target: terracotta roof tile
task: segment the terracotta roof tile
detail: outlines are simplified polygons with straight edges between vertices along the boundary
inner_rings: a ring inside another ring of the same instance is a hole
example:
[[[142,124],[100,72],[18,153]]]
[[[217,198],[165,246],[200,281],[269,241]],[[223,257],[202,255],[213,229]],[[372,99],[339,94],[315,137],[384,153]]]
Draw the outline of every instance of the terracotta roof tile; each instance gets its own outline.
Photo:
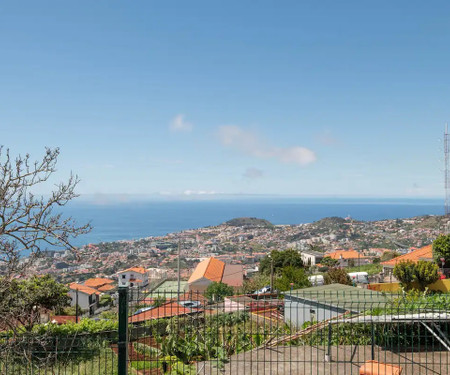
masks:
[[[418,262],[419,260],[428,259],[432,259],[433,257],[432,250],[432,246],[431,244],[424,247],[418,249],[411,252],[381,263],[382,265],[386,266],[390,266],[394,267],[398,262],[410,260],[414,262]]]
[[[199,263],[193,272],[191,276],[188,281],[188,283],[191,283],[202,278],[208,279],[214,282],[219,282],[222,280],[223,272],[225,267],[225,263],[217,259],[211,257]]]
[[[110,291],[111,290],[115,289],[115,286],[111,285],[104,285],[98,288],[97,289],[102,292]]]
[[[239,287],[243,285],[243,274],[244,274],[242,265],[236,265],[226,264],[224,268],[223,276],[222,278],[222,282],[228,285],[236,287]]]
[[[354,250],[339,250],[329,254],[325,254],[325,256],[331,257],[333,259],[339,260],[341,257],[341,255],[343,259],[350,259],[365,258],[361,254]]]
[[[192,311],[180,305],[176,302],[169,302],[159,307],[148,310],[133,316],[129,317],[129,323],[136,323],[145,321],[149,320],[176,316],[188,314]]]
[[[110,279],[104,278],[89,278],[91,279],[87,279],[84,283],[84,285],[95,288],[108,284],[110,284],[114,283],[114,281]]]
[[[134,272],[142,274],[145,274],[147,272],[145,268],[141,267],[132,267],[125,270],[119,272],[119,273],[130,272]]]
[[[73,290],[77,290],[80,292],[90,295],[94,294],[98,295],[102,294],[99,291],[93,288],[80,284],[75,283],[71,283],[69,286],[69,288]]]

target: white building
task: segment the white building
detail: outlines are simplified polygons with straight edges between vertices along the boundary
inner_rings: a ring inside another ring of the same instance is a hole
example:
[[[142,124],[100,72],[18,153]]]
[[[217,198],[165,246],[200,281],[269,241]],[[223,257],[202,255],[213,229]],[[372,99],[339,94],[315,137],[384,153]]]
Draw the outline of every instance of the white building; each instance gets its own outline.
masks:
[[[78,306],[83,310],[87,310],[89,313],[89,315],[93,315],[99,307],[99,299],[101,292],[93,288],[81,284],[73,283],[69,285],[69,293],[68,293],[71,298],[71,306],[75,306],[78,302]]]
[[[126,285],[132,287],[144,287],[148,285],[148,273],[146,269],[142,267],[133,267],[122,271],[118,272],[119,280],[119,285]]]

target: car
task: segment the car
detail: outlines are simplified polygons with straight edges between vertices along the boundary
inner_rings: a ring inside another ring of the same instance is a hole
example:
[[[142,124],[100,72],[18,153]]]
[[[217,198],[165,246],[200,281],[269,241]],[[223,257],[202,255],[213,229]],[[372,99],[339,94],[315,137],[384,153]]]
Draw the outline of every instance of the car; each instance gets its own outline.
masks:
[[[255,291],[254,294],[262,294],[271,292],[271,288],[270,286],[266,286],[260,289]]]

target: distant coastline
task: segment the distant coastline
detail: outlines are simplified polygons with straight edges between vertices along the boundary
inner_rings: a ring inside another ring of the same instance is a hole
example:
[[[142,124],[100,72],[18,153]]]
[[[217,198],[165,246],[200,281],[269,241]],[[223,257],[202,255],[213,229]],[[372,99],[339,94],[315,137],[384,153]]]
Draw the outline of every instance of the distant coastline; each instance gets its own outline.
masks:
[[[253,198],[251,199],[160,201],[136,201],[101,205],[89,203],[85,201],[75,202],[66,207],[64,213],[72,216],[79,222],[91,221],[94,228],[92,232],[73,241],[74,245],[81,246],[89,243],[110,242],[121,240],[130,240],[155,236],[160,236],[185,230],[217,225],[237,217],[256,217],[268,220],[274,224],[297,224],[313,222],[329,216],[350,217],[359,220],[370,221],[386,219],[406,218],[425,215],[443,215],[443,199],[431,198],[422,199],[402,198],[271,198],[261,199]]]

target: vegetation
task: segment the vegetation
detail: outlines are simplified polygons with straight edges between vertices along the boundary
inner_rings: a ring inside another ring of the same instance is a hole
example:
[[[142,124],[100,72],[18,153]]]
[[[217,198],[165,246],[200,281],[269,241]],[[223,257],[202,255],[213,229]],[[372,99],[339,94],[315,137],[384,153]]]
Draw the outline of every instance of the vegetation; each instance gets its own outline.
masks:
[[[299,252],[292,249],[288,249],[283,251],[274,250],[268,255],[263,258],[260,263],[260,272],[269,276],[271,272],[272,265],[273,263],[273,273],[278,274],[284,267],[291,266],[297,268],[301,268],[304,266],[303,261]]]
[[[41,312],[45,309],[48,310],[60,309],[68,306],[70,302],[70,298],[67,294],[69,289],[64,285],[56,282],[49,274],[41,277],[33,276],[27,279],[10,281],[8,290],[0,290],[0,311],[10,315],[12,314],[15,318],[14,322],[9,319],[4,322],[13,330],[17,325],[18,321],[22,327],[28,331],[32,329],[34,324],[39,321]]]
[[[381,272],[382,270],[382,265],[373,263],[375,264],[367,264],[359,266],[352,267],[346,269],[347,273],[356,272],[367,272],[369,276],[370,275],[375,275]]]
[[[303,268],[296,268],[291,266],[287,266],[282,269],[280,273],[280,277],[277,278],[274,284],[275,288],[279,291],[287,291],[291,289],[297,289],[301,288],[310,287],[311,285],[305,272]]]
[[[326,285],[331,284],[337,283],[347,285],[352,285],[352,282],[345,269],[335,268],[330,268],[324,276],[324,282]]]
[[[56,166],[59,153],[59,149],[47,149],[41,160],[33,162],[29,155],[15,157],[0,146],[0,273],[4,275],[0,279],[0,322],[10,328],[16,327],[18,321],[30,328],[36,320],[39,307],[52,308],[62,302],[59,291],[51,290],[54,295],[46,296],[39,288],[40,282],[34,279],[32,283],[21,283],[16,281],[16,277],[26,275],[27,270],[30,266],[41,254],[41,247],[51,247],[55,249],[75,249],[70,243],[71,239],[85,233],[89,232],[91,228],[89,224],[78,226],[72,218],[62,216],[61,208],[77,196],[74,192],[79,180],[77,176],[71,175],[67,181],[59,183],[53,191],[49,191],[46,197],[34,194],[41,186],[46,184],[56,171]],[[26,260],[22,257],[24,253],[28,253]],[[56,302],[52,302],[53,297],[56,297]],[[56,207],[59,212],[53,212]],[[50,283],[47,278],[44,282]],[[43,290],[47,289],[46,285]]]
[[[394,276],[398,279],[401,284],[406,290],[410,290],[416,288],[423,291],[430,284],[436,282],[439,278],[439,269],[437,265],[433,263],[421,260],[416,263],[409,260],[397,263],[393,271]]]
[[[268,221],[264,219],[260,219],[252,217],[242,217],[240,218],[235,218],[225,222],[225,225],[239,227],[245,226],[248,227],[263,227],[268,228],[273,227],[273,224]]]
[[[382,255],[380,259],[381,263],[382,262],[388,261],[397,257],[400,255],[398,252],[394,251],[385,251]]]
[[[218,302],[222,301],[224,297],[233,295],[234,291],[234,289],[230,286],[221,282],[212,282],[208,287],[205,293],[205,296],[209,299]]]
[[[247,280],[244,281],[243,288],[243,292],[246,293],[251,293],[260,289],[266,286],[270,285],[270,277],[267,275],[258,272],[258,273],[251,278]]]
[[[432,246],[433,256],[435,260],[440,267],[442,267],[442,263],[441,258],[443,258],[445,263],[449,266],[450,266],[450,235],[441,235],[433,242]]]
[[[336,259],[334,259],[328,256],[325,256],[320,262],[321,265],[329,267],[334,267],[340,262]]]

